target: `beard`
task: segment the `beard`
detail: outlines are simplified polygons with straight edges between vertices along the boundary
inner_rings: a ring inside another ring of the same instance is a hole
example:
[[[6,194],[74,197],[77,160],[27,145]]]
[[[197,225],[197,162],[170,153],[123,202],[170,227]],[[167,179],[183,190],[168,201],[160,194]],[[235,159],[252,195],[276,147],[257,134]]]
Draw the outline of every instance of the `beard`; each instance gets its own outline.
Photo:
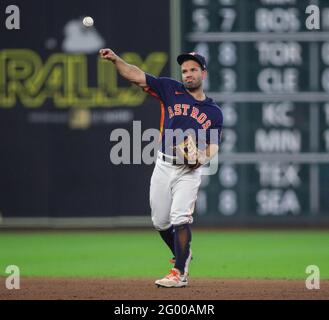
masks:
[[[195,91],[199,90],[202,86],[202,79],[198,79],[196,80],[188,81],[184,81],[184,84],[185,88],[192,92]]]

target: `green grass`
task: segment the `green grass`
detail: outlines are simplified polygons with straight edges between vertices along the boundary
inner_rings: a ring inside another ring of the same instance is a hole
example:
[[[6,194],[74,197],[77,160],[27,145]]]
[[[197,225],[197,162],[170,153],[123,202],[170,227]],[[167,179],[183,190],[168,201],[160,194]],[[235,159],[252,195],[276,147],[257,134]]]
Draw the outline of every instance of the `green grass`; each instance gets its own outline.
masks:
[[[21,233],[0,233],[0,275],[6,276],[5,269],[7,265],[17,265],[20,269],[22,276],[82,277],[157,277],[162,275],[170,269],[169,259],[171,255],[156,232],[110,232],[103,232]],[[320,279],[329,279],[329,233],[317,231],[240,231],[236,232],[218,231],[214,232],[194,231],[192,243],[194,259],[191,266],[191,274],[195,277],[242,278],[257,278],[306,279],[307,275],[305,270],[308,265],[317,265],[320,269]]]

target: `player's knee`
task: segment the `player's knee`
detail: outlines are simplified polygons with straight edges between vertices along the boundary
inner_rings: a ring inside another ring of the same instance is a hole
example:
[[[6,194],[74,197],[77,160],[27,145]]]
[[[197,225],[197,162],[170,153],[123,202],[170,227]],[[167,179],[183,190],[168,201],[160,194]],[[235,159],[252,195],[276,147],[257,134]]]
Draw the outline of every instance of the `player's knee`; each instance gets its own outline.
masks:
[[[171,225],[170,221],[166,221],[154,218],[152,218],[153,225],[156,230],[159,231],[165,230],[169,229]]]
[[[166,224],[153,224],[154,228],[158,231],[163,231],[169,229],[171,225],[170,223]]]
[[[177,216],[172,218],[171,223],[172,225],[176,226],[185,224],[189,224],[193,223],[193,217],[190,215],[186,215],[188,216]]]

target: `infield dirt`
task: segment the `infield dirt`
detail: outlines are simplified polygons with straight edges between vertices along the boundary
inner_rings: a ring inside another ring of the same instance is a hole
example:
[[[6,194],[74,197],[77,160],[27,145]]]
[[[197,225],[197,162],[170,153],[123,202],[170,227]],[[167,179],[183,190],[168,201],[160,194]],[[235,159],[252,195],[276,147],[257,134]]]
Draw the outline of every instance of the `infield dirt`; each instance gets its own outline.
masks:
[[[329,300],[329,280],[322,280],[320,283],[320,289],[315,289],[311,290],[307,289],[303,280],[279,280],[231,279],[190,279],[189,287],[173,289],[157,288],[154,284],[154,279],[112,279],[106,278],[102,279],[98,278],[93,279],[79,278],[21,278],[20,285],[20,289],[7,290],[5,286],[5,278],[0,278],[0,300],[23,300],[27,299],[34,300],[77,300],[82,299],[91,300],[95,299],[100,300],[171,300],[179,298],[181,300],[289,300],[310,299]]]

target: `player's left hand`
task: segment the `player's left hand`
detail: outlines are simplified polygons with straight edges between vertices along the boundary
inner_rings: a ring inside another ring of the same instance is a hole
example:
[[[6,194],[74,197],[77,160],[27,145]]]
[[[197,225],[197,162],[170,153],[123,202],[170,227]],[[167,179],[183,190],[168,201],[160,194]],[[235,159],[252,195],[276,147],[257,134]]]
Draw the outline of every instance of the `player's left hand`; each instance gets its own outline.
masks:
[[[205,156],[205,152],[202,151],[198,149],[196,144],[192,136],[189,135],[182,143],[175,147],[176,151],[176,156],[183,160],[186,165],[191,169],[196,169],[202,165],[204,161]]]

